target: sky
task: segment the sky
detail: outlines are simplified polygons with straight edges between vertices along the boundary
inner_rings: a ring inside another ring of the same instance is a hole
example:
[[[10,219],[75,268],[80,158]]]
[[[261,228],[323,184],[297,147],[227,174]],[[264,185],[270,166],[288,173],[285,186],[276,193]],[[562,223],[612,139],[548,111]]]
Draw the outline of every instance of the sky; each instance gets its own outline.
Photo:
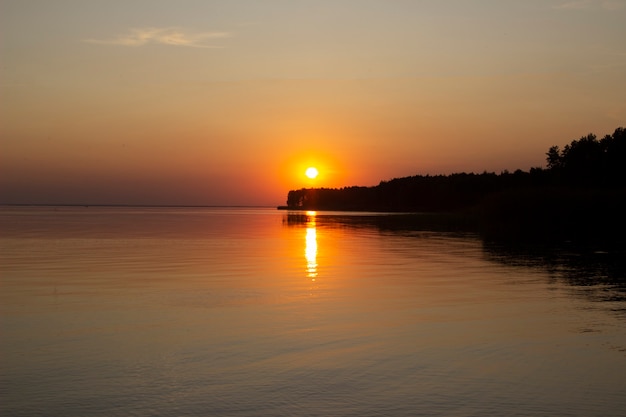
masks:
[[[0,204],[284,205],[288,190],[309,187],[371,186],[396,177],[461,172],[496,172],[545,166],[545,154],[551,145],[562,146],[591,132],[601,137],[626,124],[626,0],[106,0],[0,0]],[[313,180],[303,175],[308,166],[317,166],[320,175]]]

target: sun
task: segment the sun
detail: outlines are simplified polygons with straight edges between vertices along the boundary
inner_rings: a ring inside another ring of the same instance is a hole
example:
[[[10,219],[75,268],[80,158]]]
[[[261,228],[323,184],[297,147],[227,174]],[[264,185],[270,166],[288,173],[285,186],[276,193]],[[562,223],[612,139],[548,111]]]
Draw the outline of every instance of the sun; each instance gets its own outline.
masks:
[[[319,172],[317,168],[313,167],[310,167],[306,169],[305,174],[308,178],[313,179],[314,179],[318,176]]]

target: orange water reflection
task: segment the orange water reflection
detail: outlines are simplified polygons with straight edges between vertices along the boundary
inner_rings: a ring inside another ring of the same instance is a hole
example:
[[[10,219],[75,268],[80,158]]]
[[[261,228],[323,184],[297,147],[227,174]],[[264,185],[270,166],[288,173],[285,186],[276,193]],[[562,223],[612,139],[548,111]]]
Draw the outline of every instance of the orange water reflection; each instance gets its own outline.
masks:
[[[307,277],[311,278],[311,281],[315,281],[318,274],[317,254],[318,250],[316,227],[316,211],[307,211],[306,233],[305,238],[305,256],[307,264],[306,269],[307,273]]]

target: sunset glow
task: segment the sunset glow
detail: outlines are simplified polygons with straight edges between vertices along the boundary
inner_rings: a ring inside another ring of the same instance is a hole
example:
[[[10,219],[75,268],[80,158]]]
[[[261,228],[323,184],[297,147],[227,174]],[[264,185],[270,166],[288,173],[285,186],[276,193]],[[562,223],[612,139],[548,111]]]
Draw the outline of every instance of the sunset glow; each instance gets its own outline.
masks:
[[[0,14],[3,37],[0,52],[4,67],[0,89],[0,203],[281,205],[290,189],[308,186],[322,187],[367,186],[402,176],[510,170],[545,166],[545,154],[551,145],[563,145],[590,132],[609,134],[626,120],[626,53],[622,39],[626,39],[626,2],[554,0],[550,2],[426,1],[415,2],[303,1],[244,2],[216,1],[193,2],[184,7],[169,2],[145,3],[147,7],[127,7],[123,1],[90,2],[82,8],[66,0],[55,2],[8,2]],[[316,167],[319,175],[302,175],[308,167]]]

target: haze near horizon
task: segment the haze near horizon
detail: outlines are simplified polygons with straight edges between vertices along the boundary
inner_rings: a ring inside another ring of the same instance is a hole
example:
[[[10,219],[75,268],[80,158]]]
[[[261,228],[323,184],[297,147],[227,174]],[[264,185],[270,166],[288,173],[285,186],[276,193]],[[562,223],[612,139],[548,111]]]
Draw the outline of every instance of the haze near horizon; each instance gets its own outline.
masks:
[[[305,187],[336,187],[377,184],[382,180],[411,175],[512,170],[545,166],[545,154],[551,145],[562,145],[589,133],[607,135],[626,122],[626,0],[438,1],[370,0],[310,1],[125,1],[91,2],[62,0],[0,2],[0,204],[157,204],[180,205],[282,205],[289,190]],[[317,168],[320,174],[313,179],[304,175],[308,166]]]

